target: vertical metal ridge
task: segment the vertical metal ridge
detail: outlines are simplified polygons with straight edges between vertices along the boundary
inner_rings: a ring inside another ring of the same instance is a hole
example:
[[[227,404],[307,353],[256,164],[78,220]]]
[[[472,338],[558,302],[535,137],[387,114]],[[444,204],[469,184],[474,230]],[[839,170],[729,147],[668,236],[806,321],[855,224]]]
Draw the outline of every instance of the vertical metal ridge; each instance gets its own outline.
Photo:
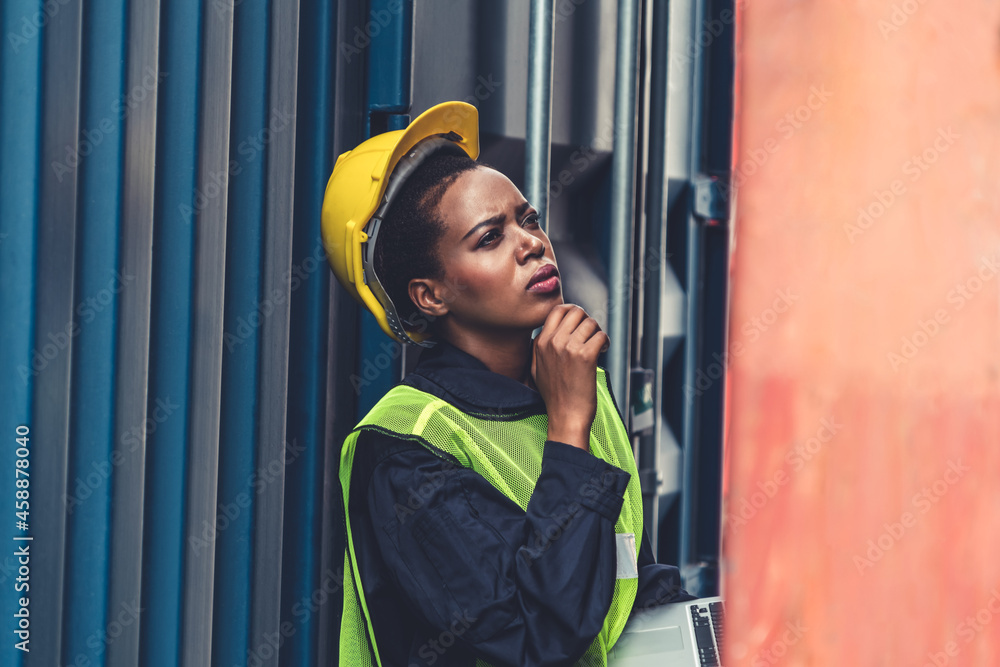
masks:
[[[129,111],[124,130],[122,212],[124,221],[121,231],[120,270],[124,276],[131,277],[130,288],[122,292],[118,328],[116,398],[116,423],[112,457],[113,502],[111,510],[110,587],[108,599],[109,612],[122,627],[122,633],[107,645],[107,665],[131,666],[139,663],[142,565],[145,455],[147,420],[152,246],[158,80],[157,66],[159,43],[159,0],[144,0],[131,5],[129,18],[126,87],[129,91],[143,91],[145,99]]]
[[[147,667],[175,667],[179,662],[183,607],[185,500],[187,488],[187,465],[191,446],[188,433],[194,330],[192,299],[194,291],[194,211],[198,206],[198,123],[200,111],[199,82],[201,57],[202,11],[198,0],[178,0],[160,5],[158,49],[161,82],[156,113],[156,170],[154,174],[153,230],[147,406],[151,419],[145,435],[145,462],[141,604],[139,663]]]
[[[530,50],[527,107],[525,183],[527,200],[538,210],[542,228],[548,232],[548,199],[550,183],[550,148],[553,69],[552,65],[554,33],[553,10],[554,0],[531,0],[529,46]]]
[[[626,419],[629,403],[629,382],[632,262],[633,242],[635,146],[636,138],[636,96],[639,12],[640,0],[620,0],[618,7],[618,32],[616,48],[614,151],[612,157],[610,261],[609,278],[609,308],[608,333],[611,340],[608,352],[608,367],[613,387],[619,398],[619,409],[623,411],[622,416]]]
[[[327,318],[330,323],[325,342],[328,361],[325,376],[325,393],[323,437],[322,499],[320,537],[320,569],[338,574],[339,600],[335,593],[335,605],[323,605],[318,612],[319,641],[316,650],[316,665],[339,665],[339,635],[341,624],[342,604],[336,606],[336,602],[342,602],[344,554],[344,537],[341,529],[343,513],[339,480],[340,436],[334,418],[338,411],[339,397],[337,391],[338,376],[337,347],[344,339],[338,335],[337,326],[345,321],[336,317],[338,310],[342,310],[342,295],[335,293],[339,287],[330,272],[325,276],[330,286],[330,296],[327,308]]]
[[[265,217],[263,223],[262,298],[271,301],[274,309],[261,325],[257,470],[281,469],[271,482],[258,492],[254,508],[250,649],[264,645],[265,637],[278,632],[281,620],[281,569],[283,535],[284,471],[286,458],[297,444],[285,442],[286,427],[292,231],[295,160],[295,133],[299,7],[297,1],[271,5],[269,83],[270,118],[279,118],[288,125],[281,132],[273,132],[267,149]],[[278,665],[278,655],[278,650],[259,656],[261,665]]]
[[[651,16],[649,62],[649,155],[646,197],[648,215],[647,220],[647,247],[656,254],[657,266],[651,270],[653,276],[644,294],[644,333],[642,337],[642,364],[654,372],[653,390],[654,422],[652,432],[641,439],[639,466],[648,470],[659,471],[661,429],[664,425],[663,404],[664,349],[661,316],[663,295],[667,272],[671,270],[667,257],[667,176],[666,171],[668,100],[670,93],[668,83],[669,7],[664,3],[652,3]],[[659,535],[659,484],[655,483],[653,491],[646,501],[646,524],[654,554],[658,553]]]
[[[358,396],[350,384],[350,375],[354,372],[358,314],[361,307],[337,284],[331,270],[324,271],[329,287],[327,318],[330,324],[325,343],[327,352],[326,381],[326,399],[323,412],[324,426],[323,506],[321,516],[321,572],[340,573],[339,587],[342,587],[345,540],[341,494],[338,474],[341,443],[353,426]],[[366,70],[364,58],[346,58],[337,56],[333,61],[333,104],[331,144],[322,148],[329,151],[332,165],[334,156],[355,146],[363,137]],[[342,604],[324,604],[318,611],[319,640],[316,665],[338,665]],[[338,45],[344,43],[350,29],[359,23],[362,8],[357,4],[338,2],[334,6],[336,18],[332,39]],[[335,595],[335,601],[340,602],[342,595]]]
[[[681,496],[681,518],[679,548],[681,573],[686,587],[691,588],[697,582],[685,578],[689,567],[697,561],[694,519],[696,515],[697,483],[697,453],[699,410],[700,402],[691,397],[685,397],[683,412],[683,472]],[[701,244],[701,226],[691,209],[687,214],[687,261],[685,285],[686,295],[684,357],[684,387],[694,387],[701,343],[698,336],[701,314],[698,296],[702,289]],[[700,168],[701,157],[700,84],[702,80],[704,49],[698,48],[691,64],[690,131],[689,178],[693,178]],[[692,25],[689,39],[694,40],[697,36],[697,27],[703,25],[705,11],[700,3],[695,2],[691,8]]]
[[[208,198],[195,220],[194,291],[192,297],[193,345],[191,359],[188,483],[185,530],[181,547],[184,555],[180,664],[191,667],[200,667],[211,664],[214,602],[215,544],[214,539],[201,551],[194,551],[193,542],[205,522],[214,529],[216,520],[221,402],[221,390],[228,186],[227,180],[217,186],[221,191],[217,196]],[[214,174],[228,174],[230,130],[233,16],[232,11],[220,11],[217,2],[203,7],[202,69],[199,126],[198,179],[200,188],[207,188]]]
[[[47,621],[35,630],[30,652],[24,656],[24,665],[48,666],[59,663],[63,638],[62,615],[67,521],[71,521],[78,491],[68,480],[71,359],[73,345],[75,248],[77,208],[77,170],[64,171],[61,166],[66,159],[66,147],[74,145],[79,135],[82,20],[82,6],[76,3],[53,16],[45,29],[47,37],[44,41],[43,128],[39,174],[41,193],[39,205],[35,324],[36,330],[35,350],[53,342],[50,333],[65,346],[34,375],[34,417],[32,425],[33,439],[46,445],[32,450],[32,505],[37,517],[32,564],[48,576],[38,579],[31,598],[32,614]]]
[[[298,50],[301,67],[297,88],[295,193],[291,291],[287,441],[296,443],[296,451],[288,457],[285,475],[285,517],[282,562],[281,614],[283,627],[291,627],[281,649],[281,663],[288,665],[330,664],[328,657],[319,658],[319,646],[328,636],[322,611],[338,604],[341,581],[322,559],[321,523],[325,457],[324,412],[326,375],[329,292],[329,271],[321,238],[321,204],[328,175],[332,169],[333,91],[336,55],[335,3],[330,0],[306,0],[300,4],[300,16],[310,16],[310,21],[300,21]],[[324,597],[314,607],[311,598],[314,592],[322,590]]]
[[[216,574],[214,581],[215,604],[230,610],[227,615],[213,617],[212,662],[221,665],[237,664],[246,660],[252,609],[251,598],[255,489],[254,483],[262,476],[256,469],[256,452],[259,436],[259,329],[262,322],[261,276],[266,183],[263,130],[267,127],[269,28],[269,2],[234,4],[228,9],[233,17],[232,60],[230,87],[232,113],[227,131],[230,138],[227,218],[234,221],[226,236],[226,263],[224,275],[223,336],[220,419],[217,492],[218,524],[215,552]]]
[[[637,63],[635,97],[636,132],[633,179],[634,221],[633,225],[632,276],[640,276],[639,280],[630,280],[631,310],[630,321],[630,391],[631,387],[631,367],[642,367],[642,350],[645,318],[644,297],[647,281],[640,278],[647,275],[647,215],[646,196],[650,146],[649,142],[650,110],[650,71],[652,27],[652,3],[640,0],[638,8],[638,23],[636,37]],[[639,440],[634,440],[635,453],[638,457]],[[625,410],[630,413],[632,399]]]
[[[133,287],[119,272],[119,243],[122,223],[120,203],[122,180],[122,131],[124,115],[116,104],[125,92],[125,26],[128,12],[124,1],[83,6],[81,132],[72,150],[78,153],[79,184],[75,298],[81,319],[71,364],[70,450],[68,476],[72,485],[85,484],[89,495],[77,506],[67,531],[67,561],[64,589],[68,603],[63,608],[65,628],[62,661],[68,663],[101,660],[109,638],[108,607],[111,494],[113,471],[111,461],[115,424],[116,347],[121,293]]]
[[[42,102],[43,52],[38,33],[26,36],[22,27],[38,8],[38,2],[16,1],[0,3],[0,32],[5,36],[0,57],[0,188],[0,291],[0,312],[7,321],[0,331],[0,423],[6,447],[0,448],[0,463],[7,472],[0,481],[0,493],[13,512],[16,488],[13,470],[16,459],[14,442],[19,425],[31,427],[44,415],[33,402],[34,379],[31,372],[38,330],[34,325],[38,274],[38,236],[36,224],[39,204],[38,178],[40,169],[39,151]],[[0,560],[4,573],[0,590],[0,612],[8,623],[7,639],[0,648],[0,663],[14,666],[26,655],[15,647],[14,614],[20,607],[13,576],[19,566],[12,549],[6,549]],[[7,545],[13,545],[12,536],[23,533],[13,525],[13,515],[2,534]],[[32,438],[29,448],[37,452],[44,444]],[[40,517],[33,513],[32,529],[40,528]],[[29,474],[40,473],[37,463],[32,463]]]
[[[409,112],[412,104],[414,0],[370,0],[366,9],[368,13],[354,24],[359,30],[363,26],[371,39],[361,56],[349,58],[367,65],[365,74],[367,83],[366,136],[373,136],[388,131],[404,129],[410,122]],[[390,359],[390,369],[359,385],[359,419],[401,378],[402,362],[405,358],[405,350],[402,355]],[[355,372],[361,374],[367,363],[385,352],[380,346],[387,344],[375,317],[366,309],[361,309],[360,341]],[[368,17],[381,16],[385,26],[377,31],[371,29]]]

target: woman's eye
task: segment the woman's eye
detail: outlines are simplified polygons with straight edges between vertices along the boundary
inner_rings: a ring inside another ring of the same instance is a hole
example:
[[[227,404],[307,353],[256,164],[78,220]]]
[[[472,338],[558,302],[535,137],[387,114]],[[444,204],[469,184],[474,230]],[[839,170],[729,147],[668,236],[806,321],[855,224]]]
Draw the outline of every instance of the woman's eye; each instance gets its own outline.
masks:
[[[526,217],[522,222],[522,226],[538,225],[539,221],[539,218],[537,214],[533,214]]]
[[[484,247],[493,244],[502,236],[498,230],[489,230],[480,240],[478,247]]]

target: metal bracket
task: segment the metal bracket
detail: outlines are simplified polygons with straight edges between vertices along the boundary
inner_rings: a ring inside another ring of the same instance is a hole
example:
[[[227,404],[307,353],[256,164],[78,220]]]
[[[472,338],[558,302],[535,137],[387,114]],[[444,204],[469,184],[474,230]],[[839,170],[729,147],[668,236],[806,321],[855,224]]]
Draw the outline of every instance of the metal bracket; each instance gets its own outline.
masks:
[[[657,495],[662,484],[662,478],[659,471],[653,468],[642,468],[637,471],[642,495],[647,496]]]
[[[698,217],[704,220],[725,223],[729,216],[729,183],[728,178],[719,178],[718,176],[698,175],[692,181],[694,192],[693,212]]]
[[[654,416],[653,391],[654,373],[651,369],[633,368],[631,372],[631,385],[630,398],[631,404],[629,410],[630,435],[634,437],[651,431],[655,422]]]

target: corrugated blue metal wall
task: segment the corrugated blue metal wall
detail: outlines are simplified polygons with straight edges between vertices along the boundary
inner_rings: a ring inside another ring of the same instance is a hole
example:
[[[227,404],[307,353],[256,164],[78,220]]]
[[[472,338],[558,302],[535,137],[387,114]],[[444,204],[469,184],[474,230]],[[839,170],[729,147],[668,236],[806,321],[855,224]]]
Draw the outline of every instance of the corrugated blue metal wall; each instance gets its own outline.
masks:
[[[143,665],[272,664],[292,664],[320,664],[329,658],[328,628],[337,611],[336,519],[330,486],[335,477],[327,445],[335,440],[334,400],[350,407],[355,399],[329,377],[354,358],[329,336],[331,313],[352,328],[356,309],[330,297],[330,276],[320,240],[319,208],[336,145],[359,141],[364,101],[352,88],[365,59],[341,66],[336,58],[337,28],[345,16],[356,25],[361,11],[329,0],[112,1],[38,0],[2,4],[0,179],[0,309],[6,321],[0,331],[0,464],[0,497],[8,512],[0,555],[0,614],[11,620],[28,597],[28,643],[18,650],[5,620],[0,665]],[[16,438],[28,430],[27,451],[27,530],[14,524]],[[15,548],[27,544],[31,560],[20,573]],[[18,576],[29,586],[15,591]]]

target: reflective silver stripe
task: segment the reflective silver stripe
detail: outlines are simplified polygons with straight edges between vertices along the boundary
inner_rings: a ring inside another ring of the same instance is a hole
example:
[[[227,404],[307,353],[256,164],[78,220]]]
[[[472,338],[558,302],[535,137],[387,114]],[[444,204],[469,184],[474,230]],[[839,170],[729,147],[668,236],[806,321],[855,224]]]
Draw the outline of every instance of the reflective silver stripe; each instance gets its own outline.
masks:
[[[638,578],[636,546],[635,537],[633,533],[616,533],[617,553],[617,568],[616,579],[623,579]]]

